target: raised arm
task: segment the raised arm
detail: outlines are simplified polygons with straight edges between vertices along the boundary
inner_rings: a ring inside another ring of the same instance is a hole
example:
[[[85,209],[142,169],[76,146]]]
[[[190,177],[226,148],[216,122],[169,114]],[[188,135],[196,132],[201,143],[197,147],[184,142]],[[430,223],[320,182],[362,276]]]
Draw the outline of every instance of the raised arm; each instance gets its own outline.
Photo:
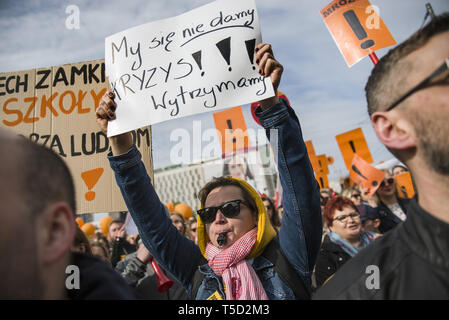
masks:
[[[128,209],[137,226],[143,242],[159,264],[177,278],[189,292],[192,276],[201,258],[200,249],[190,240],[181,235],[172,224],[171,220],[166,215],[165,208],[155,191],[141,159],[141,154],[133,143],[131,133],[126,133],[110,138],[112,153],[107,156],[114,171],[116,180]],[[107,92],[103,97],[96,111],[97,123],[102,131],[106,133],[108,121],[115,119],[116,106],[113,92]]]
[[[321,242],[322,226],[319,187],[314,175],[308,156],[298,119],[293,110],[285,100],[276,97],[259,102],[261,107],[256,110],[256,114],[265,129],[273,149],[277,156],[277,162],[283,193],[283,205],[284,211],[279,238],[281,247],[287,257],[307,285],[311,289],[311,277]],[[275,59],[270,44],[261,44],[256,47],[256,58],[259,62],[259,68],[264,76],[270,76],[276,92],[284,68]]]

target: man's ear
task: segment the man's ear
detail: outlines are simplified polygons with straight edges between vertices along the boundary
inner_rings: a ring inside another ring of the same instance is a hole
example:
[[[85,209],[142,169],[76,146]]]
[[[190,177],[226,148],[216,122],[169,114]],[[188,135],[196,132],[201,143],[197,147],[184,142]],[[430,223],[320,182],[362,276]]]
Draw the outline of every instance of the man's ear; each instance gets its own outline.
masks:
[[[49,205],[40,215],[38,219],[41,221],[38,232],[43,236],[39,237],[41,242],[40,246],[42,251],[42,264],[51,264],[59,260],[68,252],[69,252],[73,243],[75,234],[75,226],[74,213],[68,204],[62,201]]]
[[[371,117],[371,122],[378,138],[386,147],[396,150],[403,150],[416,147],[416,140],[412,126],[404,117],[399,117],[398,113],[394,110],[389,112],[375,112]]]

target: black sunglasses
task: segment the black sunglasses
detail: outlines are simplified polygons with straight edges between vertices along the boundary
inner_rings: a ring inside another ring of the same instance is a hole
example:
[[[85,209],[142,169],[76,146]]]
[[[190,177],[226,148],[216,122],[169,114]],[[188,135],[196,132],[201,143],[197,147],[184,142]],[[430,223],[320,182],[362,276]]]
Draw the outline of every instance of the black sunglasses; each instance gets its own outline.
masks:
[[[414,93],[422,89],[430,83],[431,81],[444,72],[449,69],[449,58],[446,58],[443,64],[439,67],[429,76],[416,86],[406,93],[400,98],[394,102],[391,106],[386,109],[386,111],[390,111],[391,110],[402,102]]]
[[[394,178],[389,178],[387,179],[382,181],[380,185],[380,187],[384,187],[386,185],[385,181],[389,184],[393,184],[394,180]]]
[[[215,221],[218,210],[220,210],[226,218],[233,218],[239,215],[240,211],[240,203],[246,204],[241,200],[233,200],[223,203],[222,205],[215,207],[209,207],[198,210],[197,212],[204,224],[209,224]]]

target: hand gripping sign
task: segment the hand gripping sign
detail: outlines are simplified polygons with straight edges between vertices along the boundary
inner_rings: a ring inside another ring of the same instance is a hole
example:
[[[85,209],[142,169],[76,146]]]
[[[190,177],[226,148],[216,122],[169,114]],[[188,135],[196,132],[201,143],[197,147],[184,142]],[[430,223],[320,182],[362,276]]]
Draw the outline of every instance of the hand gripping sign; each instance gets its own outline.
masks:
[[[349,68],[367,55],[372,54],[377,50],[396,44],[396,42],[380,17],[374,6],[372,6],[368,0],[334,0],[321,10],[322,17],[340,51],[344,57]]]
[[[110,36],[105,39],[105,51],[106,73],[117,97],[117,119],[109,123],[108,134],[112,136],[143,126],[199,113],[218,110],[254,102],[274,96],[274,90],[270,79],[259,75],[255,66],[254,51],[256,44],[261,42],[259,23],[254,0],[220,0],[198,8],[176,17],[141,25]]]

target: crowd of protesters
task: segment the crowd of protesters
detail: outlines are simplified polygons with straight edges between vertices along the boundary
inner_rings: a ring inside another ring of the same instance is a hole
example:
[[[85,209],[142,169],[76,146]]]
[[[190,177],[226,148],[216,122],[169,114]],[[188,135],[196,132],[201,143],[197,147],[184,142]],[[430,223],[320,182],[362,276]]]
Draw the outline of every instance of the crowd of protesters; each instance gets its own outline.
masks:
[[[449,295],[449,237],[449,179],[447,136],[449,111],[447,86],[449,73],[449,14],[437,17],[381,59],[372,72],[366,87],[369,114],[378,138],[403,164],[387,170],[374,195],[357,185],[337,190],[319,187],[308,158],[298,117],[285,99],[275,97],[260,101],[255,113],[269,136],[270,129],[278,129],[277,148],[282,157],[278,169],[283,191],[282,215],[271,198],[259,194],[250,183],[238,177],[224,176],[211,180],[199,192],[200,208],[188,219],[181,213],[172,212],[159,200],[130,133],[110,137],[111,151],[108,158],[126,204],[139,232],[136,238],[126,236],[125,221],[112,220],[106,234],[97,233],[89,239],[76,225],[74,215],[76,211],[73,180],[65,163],[52,150],[0,130],[0,146],[5,154],[0,172],[0,197],[3,222],[0,233],[7,244],[2,247],[8,258],[0,262],[0,298],[62,299],[208,299],[221,300],[356,299],[447,299]],[[260,74],[271,79],[276,93],[284,68],[276,59],[271,45],[262,43],[256,46],[255,54]],[[106,134],[108,122],[116,117],[115,92],[107,91],[96,110],[97,124]],[[399,195],[394,176],[408,170],[414,180],[416,195],[411,199]],[[66,265],[76,265],[81,271],[81,282],[76,290],[67,288]],[[374,266],[382,275],[367,286],[370,275],[366,269]],[[13,239],[19,231],[33,236],[18,243]],[[11,242],[18,245],[13,249],[7,248]],[[20,270],[20,279],[14,276]]]

